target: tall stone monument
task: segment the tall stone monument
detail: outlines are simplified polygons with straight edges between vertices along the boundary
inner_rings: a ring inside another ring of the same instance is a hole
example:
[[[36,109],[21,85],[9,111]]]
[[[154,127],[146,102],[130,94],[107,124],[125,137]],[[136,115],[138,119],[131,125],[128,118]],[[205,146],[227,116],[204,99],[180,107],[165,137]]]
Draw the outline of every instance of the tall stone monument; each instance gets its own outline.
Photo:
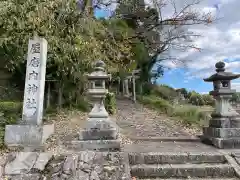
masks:
[[[108,92],[105,86],[105,82],[111,77],[105,71],[105,64],[101,61],[97,61],[95,67],[95,71],[88,75],[88,80],[90,81],[89,86],[88,93],[94,105],[93,108],[89,114],[86,124],[85,129],[80,132],[78,139],[71,142],[71,143],[75,149],[82,150],[119,150],[120,146],[120,142],[118,138],[118,128],[116,124],[110,119],[109,115],[104,106],[104,100],[105,96]]]
[[[204,79],[204,81],[209,82],[213,82],[213,86],[214,90],[209,93],[214,96],[215,100],[216,98],[215,111],[211,115],[212,118],[209,122],[209,127],[203,127],[203,134],[202,138],[203,142],[214,145],[215,147],[223,149],[236,148],[240,148],[240,117],[238,113],[232,108],[230,101],[232,95],[236,91],[231,89],[231,81],[240,77],[240,74],[234,74],[230,72],[225,72],[225,62],[219,62],[215,64],[216,69],[216,73],[208,78]]]
[[[43,125],[43,119],[42,121],[43,111],[44,92],[45,84],[46,65],[47,57],[47,42],[45,39],[36,37],[35,39],[29,41],[28,48],[28,52],[25,83],[24,98],[23,107],[22,118],[18,125],[7,125],[5,129],[5,144],[9,147],[13,146],[34,147],[32,146],[38,147],[42,146],[44,141],[54,132],[54,125]]]

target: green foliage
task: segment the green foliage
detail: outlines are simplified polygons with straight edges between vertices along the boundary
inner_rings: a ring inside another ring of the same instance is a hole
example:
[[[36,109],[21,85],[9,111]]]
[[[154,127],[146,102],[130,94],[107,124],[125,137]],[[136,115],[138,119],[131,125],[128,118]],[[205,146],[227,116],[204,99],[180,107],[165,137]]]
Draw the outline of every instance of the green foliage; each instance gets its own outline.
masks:
[[[22,100],[22,92],[17,90],[18,89],[14,87],[14,88],[9,85],[4,86],[6,87],[0,87],[0,100],[3,101],[8,100],[12,101],[17,100],[19,101]],[[11,83],[11,80],[8,82]]]
[[[182,88],[178,90],[181,94],[183,94],[185,98],[188,98],[188,91],[184,88]]]
[[[20,115],[22,108],[22,103],[18,102],[0,102],[0,148],[3,148],[4,146],[4,140],[5,126],[11,124],[15,124],[17,121],[19,117],[20,119]]]
[[[159,97],[152,95],[148,95],[150,96],[139,96],[137,97],[138,101],[145,105],[146,105],[166,114],[170,116],[176,117],[180,117],[183,123],[187,124],[188,125],[199,125],[200,121],[200,120],[204,120],[207,118],[207,114],[199,110],[201,109],[198,108],[193,106],[187,105],[176,106],[176,107],[170,104],[169,101],[163,99]]]
[[[114,93],[110,93],[109,91],[106,96],[104,102],[105,107],[108,113],[111,114],[111,115],[116,113],[116,98]]]
[[[18,102],[0,102],[0,112],[4,114],[4,116],[12,115],[15,114],[17,115],[21,113],[22,107],[22,103]]]
[[[194,104],[192,105],[203,106],[205,103],[203,97],[199,94],[195,92],[192,92],[192,93],[189,99],[189,103]]]
[[[202,97],[204,101],[204,105],[214,106],[215,102],[215,99],[213,98],[214,97],[208,94],[204,94],[203,96],[202,94]]]
[[[76,91],[76,88],[83,88],[85,81],[84,75],[91,69],[92,63],[98,59],[103,60],[107,65],[108,69],[116,71],[119,69],[128,69],[131,67],[135,68],[132,50],[132,44],[130,40],[127,40],[131,33],[131,30],[123,20],[116,19],[104,20],[99,20],[93,17],[84,15],[77,8],[75,0],[40,0],[29,0],[21,1],[10,0],[6,1],[0,1],[0,53],[1,61],[6,62],[7,69],[13,72],[17,72],[16,77],[24,77],[28,40],[36,35],[43,37],[48,41],[48,50],[47,79],[62,80],[64,84],[72,83],[75,88],[67,89],[63,89],[67,92]],[[18,78],[17,83],[20,83]],[[24,82],[24,79],[19,80]]]
[[[178,96],[178,93],[172,88],[166,85],[162,85],[158,86],[159,85],[153,85],[152,87],[151,94],[153,94],[166,100],[172,100]]]
[[[79,98],[79,100],[74,107],[84,112],[89,112],[90,108],[90,104],[85,97],[81,96],[83,97]]]
[[[238,92],[237,92],[233,94],[231,100],[233,102],[239,102],[240,100],[240,93]]]
[[[149,96],[144,96],[140,97],[140,96],[137,97],[140,102],[151,107],[155,108],[161,112],[168,114],[170,114],[172,112],[173,108],[173,106],[167,101],[161,98],[157,97],[153,95]]]
[[[145,95],[150,95],[153,87],[154,85],[150,83],[144,82],[142,86],[142,94]]]
[[[207,113],[205,113],[199,110],[199,108],[192,106],[184,105],[186,106],[178,106],[174,108],[173,116],[179,117],[184,120],[183,121],[183,122],[188,125],[195,124],[199,124],[200,122],[200,120],[205,120],[207,117]]]

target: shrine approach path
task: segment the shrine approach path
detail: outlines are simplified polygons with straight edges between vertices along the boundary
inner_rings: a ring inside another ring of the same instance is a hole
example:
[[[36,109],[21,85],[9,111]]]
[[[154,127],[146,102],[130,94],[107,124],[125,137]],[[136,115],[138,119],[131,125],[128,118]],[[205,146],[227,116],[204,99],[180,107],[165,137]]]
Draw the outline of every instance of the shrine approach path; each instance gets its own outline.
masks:
[[[138,103],[132,103],[132,101],[127,99],[117,99],[117,112],[114,118],[117,124],[120,128],[120,132],[125,136],[131,139],[131,137],[145,137],[143,138],[150,137],[186,137],[195,136],[201,132],[198,128],[189,128],[183,125],[178,119],[174,119],[164,114],[152,109],[144,107],[144,106]]]

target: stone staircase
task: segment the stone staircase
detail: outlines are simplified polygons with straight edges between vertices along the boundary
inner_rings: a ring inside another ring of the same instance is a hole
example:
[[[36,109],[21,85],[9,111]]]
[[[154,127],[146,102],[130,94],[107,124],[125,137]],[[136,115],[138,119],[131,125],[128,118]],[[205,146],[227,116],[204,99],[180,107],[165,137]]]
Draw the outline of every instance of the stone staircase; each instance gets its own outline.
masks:
[[[174,153],[158,152],[154,153],[146,152],[143,153],[139,152],[135,153],[129,153],[129,160],[131,171],[131,175],[137,179],[145,179],[143,180],[162,179],[170,180],[177,179],[193,179],[198,180],[210,179],[221,180],[219,179],[232,180],[237,179],[234,168],[230,165],[223,154],[217,153]]]

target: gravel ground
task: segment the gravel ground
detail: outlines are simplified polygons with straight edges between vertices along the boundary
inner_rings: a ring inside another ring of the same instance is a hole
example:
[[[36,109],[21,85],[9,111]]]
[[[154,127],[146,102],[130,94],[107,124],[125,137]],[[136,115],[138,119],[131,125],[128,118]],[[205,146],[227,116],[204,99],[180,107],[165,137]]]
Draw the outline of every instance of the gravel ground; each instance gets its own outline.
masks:
[[[116,122],[121,129],[121,132],[125,135],[129,137],[133,136],[142,137],[166,137],[189,136],[195,136],[196,134],[200,134],[200,130],[196,128],[190,128],[186,127],[179,122],[175,120],[171,119],[165,115],[151,109],[143,107],[144,106],[138,103],[134,104],[129,100],[118,100],[117,105],[118,109],[116,117]]]

